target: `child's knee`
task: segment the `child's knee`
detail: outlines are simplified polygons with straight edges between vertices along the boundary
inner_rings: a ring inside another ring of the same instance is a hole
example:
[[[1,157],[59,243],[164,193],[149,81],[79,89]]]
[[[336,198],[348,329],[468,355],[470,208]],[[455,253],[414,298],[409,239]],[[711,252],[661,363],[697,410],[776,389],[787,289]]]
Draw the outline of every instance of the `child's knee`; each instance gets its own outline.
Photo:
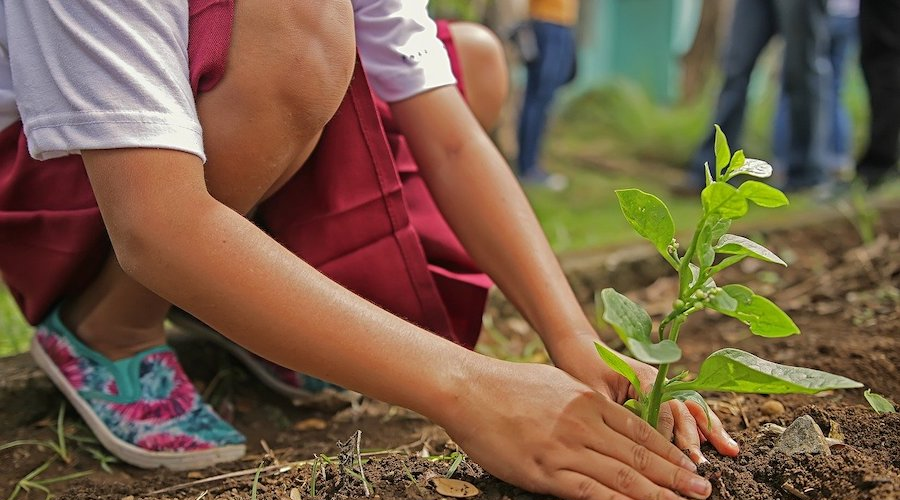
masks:
[[[235,34],[232,47],[238,61],[228,66],[242,81],[238,84],[247,92],[257,95],[257,103],[270,112],[281,112],[287,121],[286,125],[299,127],[302,132],[316,133],[328,122],[342,101],[354,70],[356,54],[352,6],[349,1],[335,0],[295,0],[288,2],[277,0],[254,0],[237,3]]]
[[[452,23],[450,28],[460,59],[467,96],[473,112],[485,128],[492,128],[508,95],[508,68],[502,43],[492,31],[484,26],[472,23]]]

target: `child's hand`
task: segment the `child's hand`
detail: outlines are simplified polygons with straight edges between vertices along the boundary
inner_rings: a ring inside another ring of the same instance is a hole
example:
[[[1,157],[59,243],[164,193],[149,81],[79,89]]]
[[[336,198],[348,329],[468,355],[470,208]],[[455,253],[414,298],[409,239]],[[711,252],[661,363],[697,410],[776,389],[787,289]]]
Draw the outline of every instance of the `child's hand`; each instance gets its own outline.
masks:
[[[674,491],[693,498],[705,498],[712,492],[709,482],[693,473],[695,468],[688,458],[662,436],[623,407],[556,368],[542,365],[493,362],[491,371],[476,378],[459,397],[459,404],[448,413],[449,422],[441,422],[456,441],[474,460],[495,476],[533,491],[568,498],[678,499]]]
[[[728,456],[736,456],[740,448],[724,429],[720,420],[714,412],[710,412],[711,426],[707,425],[705,410],[695,403],[683,403],[679,401],[670,401],[661,407],[659,419],[659,432],[668,439],[673,439],[679,449],[687,451],[696,464],[707,461],[700,452],[701,435],[707,440],[722,454]],[[594,345],[597,339],[594,335],[572,336],[571,341],[554,352],[554,362],[568,373],[608,396],[612,400],[621,404],[635,396],[631,384],[623,377],[609,368],[598,359]],[[628,357],[621,357],[634,369],[642,383],[648,387],[654,383],[657,372],[656,368]]]
[[[673,439],[678,448],[687,452],[695,463],[704,463],[708,460],[700,452],[701,435],[707,440],[722,454],[728,456],[736,456],[739,451],[739,446],[724,429],[722,423],[714,411],[709,412],[711,423],[707,424],[706,414],[703,408],[695,402],[684,402],[673,400],[662,405],[659,418],[659,430],[666,438]],[[633,359],[623,356],[626,362],[634,369],[642,383],[648,387],[654,383],[657,373],[656,368]],[[621,402],[635,396],[632,386],[621,376],[613,372],[608,377],[616,380],[616,386],[626,385],[627,397],[622,398]]]

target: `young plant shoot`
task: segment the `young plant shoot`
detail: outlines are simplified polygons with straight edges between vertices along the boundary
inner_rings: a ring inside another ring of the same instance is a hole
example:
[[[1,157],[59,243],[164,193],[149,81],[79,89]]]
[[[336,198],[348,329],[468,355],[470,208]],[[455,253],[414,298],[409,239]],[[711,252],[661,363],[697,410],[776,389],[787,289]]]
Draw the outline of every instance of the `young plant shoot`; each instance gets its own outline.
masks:
[[[633,357],[646,363],[659,365],[658,375],[652,387],[642,386],[635,372],[613,351],[598,342],[596,347],[603,361],[632,383],[637,398],[627,401],[626,406],[656,428],[661,404],[671,400],[694,401],[710,411],[698,391],[720,391],[773,394],[794,393],[816,393],[824,390],[862,387],[859,382],[817,370],[775,364],[734,348],[725,348],[711,354],[702,364],[696,378],[688,381],[686,372],[671,379],[666,377],[669,366],[681,358],[681,351],[677,344],[681,327],[689,315],[708,308],[737,319],[747,325],[752,333],[764,337],[783,337],[801,333],[787,314],[766,298],[739,284],[717,285],[713,276],[747,257],[786,266],[784,261],[768,249],[746,238],[728,233],[731,222],[745,215],[751,203],[767,208],[788,205],[787,197],[780,190],[755,180],[748,180],[735,187],[728,182],[738,176],[765,178],[772,174],[772,167],[762,160],[746,158],[742,149],[731,154],[726,138],[716,125],[715,154],[715,169],[706,164],[706,185],[701,194],[703,212],[690,243],[683,253],[675,235],[675,227],[667,206],[657,197],[636,189],[616,190],[623,214],[635,230],[654,245],[665,260],[678,271],[679,292],[670,312],[660,323],[654,339],[650,315],[636,304],[610,287],[601,291],[597,301],[599,316],[615,330]]]

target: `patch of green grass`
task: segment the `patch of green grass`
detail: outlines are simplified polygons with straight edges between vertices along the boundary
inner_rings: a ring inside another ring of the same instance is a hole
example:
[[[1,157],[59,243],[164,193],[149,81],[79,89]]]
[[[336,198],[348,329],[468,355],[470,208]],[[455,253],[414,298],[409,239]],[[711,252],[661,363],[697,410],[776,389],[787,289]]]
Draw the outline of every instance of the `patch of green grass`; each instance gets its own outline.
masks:
[[[560,164],[556,170],[569,176],[570,187],[564,192],[556,193],[543,189],[529,189],[528,195],[543,228],[555,251],[562,252],[627,243],[640,239],[622,216],[615,193],[615,189],[636,188],[649,192],[666,193],[669,183],[654,176],[613,175]],[[791,206],[770,213],[752,212],[740,222],[740,227],[752,227],[789,220],[799,213],[806,212],[818,206],[811,195],[797,195],[792,197]],[[692,221],[697,219],[701,209],[698,197],[684,198],[669,194],[659,195],[669,207],[679,232],[687,232],[693,229]]]
[[[6,288],[0,282],[0,357],[12,355],[27,351],[33,329],[28,325],[17,306],[12,296]]]

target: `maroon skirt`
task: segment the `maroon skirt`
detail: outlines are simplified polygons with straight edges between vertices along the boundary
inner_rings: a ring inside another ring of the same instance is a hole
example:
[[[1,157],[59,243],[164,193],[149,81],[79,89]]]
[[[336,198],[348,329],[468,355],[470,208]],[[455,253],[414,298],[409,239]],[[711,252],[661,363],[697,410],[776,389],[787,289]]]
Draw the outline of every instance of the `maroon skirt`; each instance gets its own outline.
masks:
[[[470,349],[477,339],[490,280],[476,268],[436,207],[402,135],[394,127],[388,107],[373,95],[358,62],[348,92],[310,159],[284,187],[259,207],[256,222],[281,244],[331,278],[365,298],[402,317]],[[111,249],[80,155],[39,162],[30,157],[20,122],[0,131],[0,273],[28,321],[35,325],[64,297],[79,293],[98,272]],[[189,57],[191,82],[195,96],[213,88],[224,74],[234,13],[233,0],[190,0]],[[450,53],[457,79],[462,79],[447,24],[439,23],[439,32]]]

